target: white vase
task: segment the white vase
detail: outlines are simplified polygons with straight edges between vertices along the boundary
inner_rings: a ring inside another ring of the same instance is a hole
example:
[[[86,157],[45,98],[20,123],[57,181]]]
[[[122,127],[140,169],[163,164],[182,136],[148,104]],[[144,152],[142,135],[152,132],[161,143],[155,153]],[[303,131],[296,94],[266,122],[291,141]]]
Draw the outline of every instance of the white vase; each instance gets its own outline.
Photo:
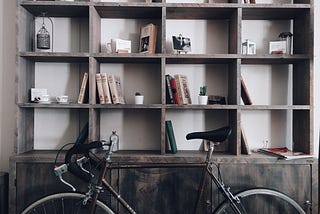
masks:
[[[135,96],[135,104],[143,104],[144,96],[142,95],[137,95],[139,96]]]
[[[201,105],[207,105],[208,101],[208,96],[201,96],[199,95],[198,99],[198,103]]]

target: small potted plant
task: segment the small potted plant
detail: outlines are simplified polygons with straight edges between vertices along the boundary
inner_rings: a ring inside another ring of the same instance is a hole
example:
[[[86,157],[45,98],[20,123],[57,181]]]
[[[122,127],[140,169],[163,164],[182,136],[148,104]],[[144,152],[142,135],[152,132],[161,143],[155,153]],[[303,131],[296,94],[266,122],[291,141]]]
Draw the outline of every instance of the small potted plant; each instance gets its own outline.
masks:
[[[201,86],[200,89],[200,91],[198,99],[200,105],[206,105],[208,101],[208,96],[206,95],[207,91],[207,86]]]
[[[135,95],[135,104],[143,104],[144,97],[140,92],[136,92]]]

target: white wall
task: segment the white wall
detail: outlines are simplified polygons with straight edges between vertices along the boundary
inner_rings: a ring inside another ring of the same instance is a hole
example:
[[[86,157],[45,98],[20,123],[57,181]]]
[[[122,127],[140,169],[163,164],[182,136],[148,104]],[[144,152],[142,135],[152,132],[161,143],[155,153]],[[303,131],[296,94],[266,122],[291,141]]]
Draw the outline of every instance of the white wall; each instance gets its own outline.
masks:
[[[15,54],[16,50],[15,41],[16,34],[15,23],[16,23],[15,18],[15,9],[16,1],[12,0],[2,0],[0,3],[0,171],[8,171],[9,167],[9,158],[13,151],[14,140],[15,118]]]
[[[15,80],[15,37],[16,33],[15,24],[15,6],[16,2],[13,0],[2,0],[0,3],[0,171],[9,171],[9,158],[13,151],[14,140],[15,120]],[[320,93],[320,73],[317,71],[320,67],[319,57],[320,53],[320,41],[316,39],[315,41],[315,90],[314,88],[315,95],[315,128],[314,132],[315,138],[315,152],[317,155],[318,144],[320,109],[320,99],[319,101]],[[320,2],[315,0],[315,34],[315,38],[320,37]]]

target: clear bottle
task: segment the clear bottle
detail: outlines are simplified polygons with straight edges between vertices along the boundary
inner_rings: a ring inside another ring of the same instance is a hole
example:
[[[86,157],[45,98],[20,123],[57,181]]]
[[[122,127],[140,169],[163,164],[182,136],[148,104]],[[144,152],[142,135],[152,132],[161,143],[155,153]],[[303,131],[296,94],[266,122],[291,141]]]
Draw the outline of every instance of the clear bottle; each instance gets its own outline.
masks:
[[[116,133],[116,131],[112,131],[112,134],[111,134],[109,139],[111,144],[111,142],[114,142],[113,149],[112,147],[112,152],[117,152],[119,149],[119,137]]]

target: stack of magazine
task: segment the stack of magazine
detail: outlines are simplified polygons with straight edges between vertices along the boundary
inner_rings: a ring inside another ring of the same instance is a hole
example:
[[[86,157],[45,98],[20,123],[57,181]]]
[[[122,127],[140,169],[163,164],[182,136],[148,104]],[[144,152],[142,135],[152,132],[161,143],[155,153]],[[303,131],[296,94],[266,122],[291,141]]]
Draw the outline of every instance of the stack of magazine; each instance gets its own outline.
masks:
[[[289,150],[288,148],[284,147],[276,148],[262,148],[257,150],[257,152],[272,156],[276,157],[280,159],[285,159],[287,160],[305,158],[310,158],[314,157],[312,155],[308,155],[304,153],[300,152],[294,152]]]

